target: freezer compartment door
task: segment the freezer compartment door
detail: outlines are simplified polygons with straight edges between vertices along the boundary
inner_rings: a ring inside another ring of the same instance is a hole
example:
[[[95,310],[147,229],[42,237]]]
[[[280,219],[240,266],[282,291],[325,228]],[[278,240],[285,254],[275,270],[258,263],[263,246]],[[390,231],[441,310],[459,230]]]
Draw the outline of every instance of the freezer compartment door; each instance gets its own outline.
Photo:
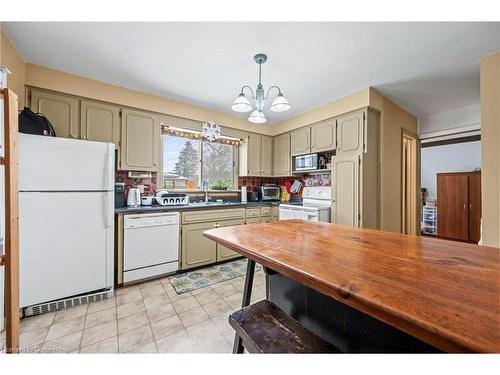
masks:
[[[42,303],[113,286],[113,229],[111,192],[76,192],[72,193],[46,192],[22,192],[20,196],[19,234],[20,248],[20,297],[21,307]]]
[[[114,144],[97,142],[23,134],[19,134],[19,191],[94,191],[113,190],[114,178]]]

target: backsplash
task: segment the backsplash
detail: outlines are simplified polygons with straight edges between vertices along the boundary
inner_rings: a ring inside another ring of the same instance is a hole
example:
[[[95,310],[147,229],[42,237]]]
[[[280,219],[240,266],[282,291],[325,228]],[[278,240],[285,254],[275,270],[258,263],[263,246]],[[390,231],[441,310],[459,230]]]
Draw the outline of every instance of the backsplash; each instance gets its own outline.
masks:
[[[331,176],[328,172],[328,174],[323,174],[309,175],[305,177],[305,186],[311,187],[322,186],[327,186],[325,187],[331,186]]]
[[[138,186],[139,185],[145,185],[145,194],[154,194],[157,189],[157,173],[151,173],[152,178],[142,179],[133,179],[128,177],[128,171],[115,171],[115,182],[125,183],[125,195],[127,195],[129,188]]]
[[[331,186],[331,178],[330,174],[319,174],[315,175],[296,176],[284,177],[238,177],[238,190],[243,186],[247,186],[247,191],[257,191],[258,187],[264,184],[275,184],[281,187],[287,179],[288,180],[293,183],[294,179],[298,179],[304,183],[304,186]],[[115,176],[115,181],[125,183],[125,193],[127,194],[129,188],[138,186],[139,185],[144,185],[146,194],[154,194],[158,188],[157,181],[157,173],[152,173],[151,178],[143,179],[133,179],[128,177],[128,171],[116,171]],[[197,194],[193,192],[191,195],[195,196]]]
[[[283,177],[238,177],[238,186],[239,190],[242,186],[247,186],[247,191],[256,191],[260,185],[267,184],[275,184],[281,187],[287,179],[288,180],[293,183],[294,179],[298,179],[304,183],[304,186],[331,186],[331,174],[316,174],[314,175],[297,176]]]
[[[238,179],[238,189],[241,189],[242,186],[246,186],[248,191],[257,191],[259,186],[265,184],[275,184],[279,186],[282,186],[286,180],[293,181],[297,177],[241,177],[241,175]]]

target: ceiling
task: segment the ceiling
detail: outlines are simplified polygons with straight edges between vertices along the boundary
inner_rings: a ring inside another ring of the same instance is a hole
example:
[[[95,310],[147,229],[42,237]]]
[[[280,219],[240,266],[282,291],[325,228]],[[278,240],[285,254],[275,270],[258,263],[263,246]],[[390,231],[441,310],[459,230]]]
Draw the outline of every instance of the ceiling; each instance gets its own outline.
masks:
[[[479,102],[479,58],[500,48],[500,23],[214,23],[111,23],[4,22],[1,27],[26,61],[117,85],[230,113],[244,117],[249,114],[236,114],[229,109],[242,84],[256,87],[258,67],[253,61],[253,54],[261,52],[268,54],[268,61],[263,66],[262,76],[264,88],[279,84],[292,106],[291,111],[276,114],[267,110],[268,123],[276,123],[369,86],[374,87],[414,115],[420,117]]]

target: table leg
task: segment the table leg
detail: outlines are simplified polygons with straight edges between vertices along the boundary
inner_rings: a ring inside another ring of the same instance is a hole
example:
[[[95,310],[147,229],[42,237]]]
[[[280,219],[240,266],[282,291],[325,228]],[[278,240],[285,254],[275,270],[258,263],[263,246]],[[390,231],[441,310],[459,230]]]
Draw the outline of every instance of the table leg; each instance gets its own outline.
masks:
[[[243,293],[242,308],[247,306],[250,304],[251,294],[253,283],[255,267],[255,261],[248,259],[246,275],[244,289]],[[241,339],[236,333],[233,348],[233,353],[241,354],[244,350]]]

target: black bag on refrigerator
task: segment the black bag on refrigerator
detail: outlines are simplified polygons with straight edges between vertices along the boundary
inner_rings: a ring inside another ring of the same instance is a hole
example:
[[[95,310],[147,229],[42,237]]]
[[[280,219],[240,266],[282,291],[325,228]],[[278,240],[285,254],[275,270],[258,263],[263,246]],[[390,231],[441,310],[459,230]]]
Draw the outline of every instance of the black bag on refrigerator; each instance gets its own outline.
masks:
[[[50,122],[43,114],[39,113],[34,113],[29,107],[24,107],[19,113],[18,119],[19,121],[19,132],[29,134],[49,136],[56,136],[55,130]]]

